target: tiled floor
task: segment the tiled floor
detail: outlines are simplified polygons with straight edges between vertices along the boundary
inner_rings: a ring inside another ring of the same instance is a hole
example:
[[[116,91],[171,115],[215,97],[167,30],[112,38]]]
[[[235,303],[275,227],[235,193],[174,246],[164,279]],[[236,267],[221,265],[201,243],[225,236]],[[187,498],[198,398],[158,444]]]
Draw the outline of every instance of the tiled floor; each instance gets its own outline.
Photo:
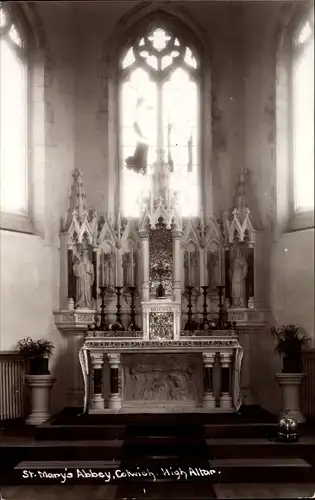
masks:
[[[107,500],[115,500],[117,490],[117,486],[82,486],[40,486],[30,487],[21,486],[15,487],[9,486],[1,488],[2,500]],[[315,498],[315,483],[306,485],[300,484],[221,484],[214,487],[218,499],[233,499],[244,498],[248,499],[289,498]],[[165,484],[165,494],[164,498],[168,498],[168,488]]]
[[[117,487],[115,486],[92,486],[79,485],[75,486],[6,486],[1,489],[2,496],[2,500],[111,500],[115,498]]]
[[[315,498],[315,484],[247,484],[243,484],[225,484],[215,485],[214,488],[217,498],[224,499],[231,499],[244,498],[248,499],[287,498],[298,498],[300,497]]]

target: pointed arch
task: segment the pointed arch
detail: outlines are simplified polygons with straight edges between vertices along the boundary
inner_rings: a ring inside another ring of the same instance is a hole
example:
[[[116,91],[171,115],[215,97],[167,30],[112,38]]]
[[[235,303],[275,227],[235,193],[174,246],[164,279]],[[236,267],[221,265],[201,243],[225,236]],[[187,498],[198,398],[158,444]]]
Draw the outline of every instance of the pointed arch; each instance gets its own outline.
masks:
[[[38,144],[44,144],[44,138],[38,136],[34,142],[31,124],[44,114],[44,51],[45,43],[43,26],[34,6],[25,2],[0,2],[1,21],[0,26],[1,100],[0,104],[1,112],[1,120],[0,141],[2,145],[1,165],[1,228],[22,232],[33,232],[34,228],[32,221],[35,217],[35,207],[33,203],[33,190],[36,183],[31,181],[34,177],[34,159],[37,155]],[[42,125],[35,130],[44,130],[44,121]],[[39,168],[43,168],[42,160]],[[42,101],[38,95],[42,95]]]
[[[187,46],[197,55],[199,68],[198,97],[199,102],[198,117],[199,134],[197,147],[199,151],[198,163],[199,203],[205,210],[208,216],[212,216],[212,199],[210,161],[211,157],[211,90],[210,67],[210,53],[201,28],[192,18],[190,13],[183,7],[164,3],[150,3],[144,2],[122,17],[115,27],[107,42],[107,48],[103,54],[103,64],[107,79],[109,123],[108,138],[108,197],[109,203],[108,210],[113,216],[121,209],[122,203],[121,189],[122,183],[122,166],[124,159],[121,158],[120,124],[119,105],[119,87],[120,71],[119,64],[123,55],[139,36],[150,28],[158,25],[165,26],[184,41]]]

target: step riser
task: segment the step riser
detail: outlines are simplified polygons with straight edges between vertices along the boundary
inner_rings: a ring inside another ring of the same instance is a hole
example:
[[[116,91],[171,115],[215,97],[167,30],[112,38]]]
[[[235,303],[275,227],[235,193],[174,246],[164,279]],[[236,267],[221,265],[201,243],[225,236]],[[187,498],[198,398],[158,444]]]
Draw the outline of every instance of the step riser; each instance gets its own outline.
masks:
[[[285,446],[277,445],[270,445],[256,446],[252,445],[248,446],[244,445],[236,446],[231,446],[219,445],[217,446],[208,446],[207,455],[210,459],[215,456],[217,459],[236,458],[234,459],[243,458],[281,458],[298,457],[307,460],[305,457],[313,457],[315,460],[315,447],[312,445],[294,445],[294,447],[290,445]]]
[[[285,483],[310,483],[314,481],[314,475],[307,471],[296,469],[289,468],[253,469],[252,468],[244,469],[223,470],[220,475],[217,474],[211,477],[201,477],[178,480],[172,478],[168,479],[157,479],[157,482],[169,482],[173,483],[194,482],[197,484],[202,481],[209,484],[226,483]],[[74,484],[108,484],[117,485],[128,481],[139,482],[139,480],[126,479],[114,480],[110,482],[106,481],[102,478],[83,478],[77,479],[75,470],[68,469],[68,472],[73,472],[75,479],[69,479],[63,484],[60,478],[52,479],[42,479],[38,478],[23,480],[22,477],[22,471],[17,471],[4,475],[0,474],[0,480],[2,485],[9,485],[21,484],[21,480],[24,485],[43,485],[47,486],[52,484],[56,485],[65,484],[69,485]],[[152,483],[152,479],[142,479],[141,484]],[[53,470],[49,469],[50,473],[64,472],[64,470]],[[104,469],[102,472],[109,472]]]
[[[60,428],[52,426],[48,428],[42,428],[38,427],[35,432],[35,439],[41,441],[47,441],[54,440],[62,441],[101,440],[114,439],[123,440],[126,434],[126,430],[125,426],[109,427],[90,427],[84,426],[83,428],[79,427],[60,427]]]
[[[224,439],[235,438],[242,439],[275,438],[277,431],[277,426],[249,426],[245,427],[241,426],[204,426],[204,439]]]
[[[189,447],[185,445],[163,446],[140,446],[136,447],[122,446],[101,447],[91,446],[78,446],[60,447],[56,446],[50,447],[49,445],[44,447],[1,447],[1,455],[6,457],[6,460],[31,460],[38,461],[47,459],[52,460],[109,460],[123,456],[136,456],[170,456],[179,455],[183,457],[191,457],[196,456],[196,446]],[[227,446],[212,446],[204,447],[203,453],[208,459],[245,458],[283,458],[294,457],[298,456],[307,461],[315,461],[315,447],[306,445],[283,446],[279,445],[265,446]]]
[[[122,455],[122,447],[83,447],[85,448],[79,447],[48,447],[34,448],[10,448],[4,449],[4,447],[1,448],[1,455],[6,457],[6,460],[15,461],[42,461],[49,460],[53,461],[64,460],[106,460],[119,459]]]
[[[188,438],[205,439],[216,438],[236,438],[241,439],[252,438],[273,438],[276,434],[276,427],[256,426],[251,427],[223,426],[205,426],[202,434],[198,433],[193,433],[187,429],[178,428],[155,429],[144,430],[140,433],[136,434],[136,430],[132,430],[132,435],[129,434],[130,437],[144,439],[150,436],[163,437],[168,436],[173,439]],[[52,440],[89,440],[112,439],[124,439],[126,436],[126,426],[113,426],[109,427],[105,426],[62,426],[58,427],[53,426],[45,428],[38,427],[35,431],[35,436],[36,440],[43,440],[47,441]]]

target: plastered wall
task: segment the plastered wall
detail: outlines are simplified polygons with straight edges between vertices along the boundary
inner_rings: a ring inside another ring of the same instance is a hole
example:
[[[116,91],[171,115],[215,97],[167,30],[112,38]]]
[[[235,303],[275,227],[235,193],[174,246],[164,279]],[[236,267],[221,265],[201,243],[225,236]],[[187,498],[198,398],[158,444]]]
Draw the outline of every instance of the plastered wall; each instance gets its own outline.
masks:
[[[111,118],[108,85],[111,72],[107,65],[110,48],[118,22],[139,4],[132,2],[34,2],[45,32],[47,41],[42,62],[44,78],[34,83],[38,102],[42,104],[42,111],[34,124],[33,144],[39,141],[36,157],[31,159],[35,166],[33,176],[36,198],[32,213],[35,223],[34,236],[1,231],[1,325],[0,350],[13,350],[17,340],[28,335],[36,338],[47,337],[57,345],[52,364],[53,371],[58,377],[53,393],[53,408],[62,407],[62,364],[65,342],[54,326],[52,311],[59,307],[59,234],[67,208],[72,169],[79,168],[83,173],[88,203],[102,215],[109,209],[108,197],[115,196],[113,176],[118,165],[111,166],[113,174],[109,175],[110,149],[117,137],[108,135]],[[212,205],[215,217],[232,208],[239,169],[244,164],[250,171],[249,203],[256,223],[265,232],[263,273],[266,277],[266,296],[276,322],[299,321],[314,337],[313,296],[312,274],[314,270],[312,232],[291,234],[274,237],[274,226],[276,222],[275,89],[275,58],[277,38],[277,21],[284,3],[272,2],[186,2],[184,7],[178,2],[170,2],[173,16],[177,8],[181,18],[193,19],[204,45],[208,48],[211,65],[211,97],[212,117],[211,162],[205,166],[211,174],[206,189],[213,192]],[[251,336],[252,351],[259,357],[262,351],[271,356],[271,347],[266,347],[268,334],[261,333],[259,343]],[[257,397],[268,406],[268,396],[259,389],[265,382],[257,380]],[[272,380],[274,367],[270,365],[267,377]],[[283,258],[284,247],[288,250]]]

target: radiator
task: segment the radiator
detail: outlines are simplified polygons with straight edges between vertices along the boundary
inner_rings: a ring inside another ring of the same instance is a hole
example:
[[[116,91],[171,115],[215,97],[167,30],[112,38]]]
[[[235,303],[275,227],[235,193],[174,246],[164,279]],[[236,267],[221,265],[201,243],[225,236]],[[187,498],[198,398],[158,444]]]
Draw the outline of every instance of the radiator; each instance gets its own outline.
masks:
[[[302,385],[302,399],[301,403],[302,411],[307,419],[315,419],[315,349],[309,349],[303,352],[303,371],[305,374],[305,378]]]
[[[15,419],[22,418],[24,415],[24,386],[25,368],[24,359],[20,356],[18,354],[0,353],[0,420]]]

